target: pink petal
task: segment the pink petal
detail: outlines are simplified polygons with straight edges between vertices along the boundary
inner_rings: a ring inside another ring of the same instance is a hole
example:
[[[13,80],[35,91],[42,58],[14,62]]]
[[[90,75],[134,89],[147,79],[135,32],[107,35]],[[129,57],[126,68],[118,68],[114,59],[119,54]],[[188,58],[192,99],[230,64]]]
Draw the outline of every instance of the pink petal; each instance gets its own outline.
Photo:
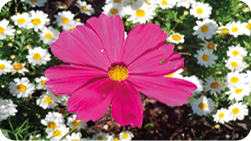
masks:
[[[163,103],[171,105],[181,105],[187,103],[187,99],[192,96],[191,90],[192,91],[193,91],[197,89],[196,85],[188,81],[180,79],[175,78],[157,77],[152,77],[136,75],[128,75],[127,80],[134,84],[134,85],[136,89],[149,97],[153,98]]]
[[[110,66],[110,64],[105,53],[102,52],[103,45],[97,34],[89,28],[81,25],[79,25],[75,27],[73,31],[64,31],[60,34],[58,39],[53,43],[51,45],[51,49],[54,55],[63,61],[71,64],[82,65],[89,65],[98,67],[103,69],[107,71]]]
[[[81,66],[77,66],[61,65],[62,66],[58,66],[52,67],[46,70],[44,74],[49,80],[45,83],[53,93],[58,94],[71,94],[78,88],[83,85],[90,80],[94,78],[107,77],[107,72],[100,70],[94,68]]]
[[[68,111],[74,113],[74,112],[78,112],[76,119],[79,120],[83,120],[83,122],[87,122],[90,120],[95,121],[102,117],[111,103],[114,93],[115,83],[110,78],[106,78],[104,79],[94,80],[87,85],[84,86],[79,89],[72,94],[67,104]]]
[[[117,90],[115,93],[112,105],[112,110],[111,108],[112,115],[115,121],[121,125],[124,126],[128,124],[129,124],[134,127],[143,125],[142,124],[143,118],[143,110],[141,100],[139,95],[135,88],[129,83],[125,81],[123,81],[117,84]]]
[[[148,23],[144,26],[140,24],[134,27],[130,32],[127,37],[126,42],[123,48],[122,53],[122,62],[123,62],[127,65],[129,64],[136,58],[149,49],[162,46],[163,45],[167,42],[166,41],[167,36],[165,32],[160,29],[159,25],[156,25],[152,23]]]
[[[99,17],[99,18],[94,17],[87,20],[86,25],[88,27],[92,29],[98,35],[104,46],[104,52],[106,53],[109,60],[111,64],[120,62],[119,57],[122,48],[124,43],[124,26],[122,21],[121,20],[120,16],[117,15],[109,17],[107,15],[103,14],[102,13]]]

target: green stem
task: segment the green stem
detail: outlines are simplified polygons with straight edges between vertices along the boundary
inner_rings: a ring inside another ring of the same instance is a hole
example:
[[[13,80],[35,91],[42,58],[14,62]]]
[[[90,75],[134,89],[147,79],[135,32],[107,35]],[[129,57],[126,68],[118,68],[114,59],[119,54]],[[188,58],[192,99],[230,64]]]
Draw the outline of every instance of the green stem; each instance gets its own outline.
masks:
[[[74,16],[75,18],[80,12],[81,11],[77,12]]]
[[[65,135],[60,139],[60,141],[64,139],[65,137],[71,133],[81,124],[82,120],[80,121],[79,122],[76,126],[75,126]]]
[[[8,120],[10,127],[12,131],[12,135],[13,133],[16,138],[17,141],[18,139],[17,135],[16,135],[10,120],[10,118],[9,116]]]

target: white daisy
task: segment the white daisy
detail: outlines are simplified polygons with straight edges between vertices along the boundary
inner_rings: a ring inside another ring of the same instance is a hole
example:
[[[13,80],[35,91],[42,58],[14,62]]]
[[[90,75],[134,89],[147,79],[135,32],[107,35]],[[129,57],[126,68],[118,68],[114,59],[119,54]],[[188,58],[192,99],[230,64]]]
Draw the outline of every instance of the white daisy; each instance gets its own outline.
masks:
[[[37,6],[38,7],[43,7],[47,1],[48,0],[20,0],[26,3],[31,5],[33,7]]]
[[[57,128],[63,125],[64,125],[64,119],[63,115],[57,112],[50,112],[46,115],[45,119],[43,119],[42,118],[41,123],[47,127],[47,128],[52,130],[52,131]],[[51,132],[50,130],[47,131]]]
[[[39,139],[41,136],[41,134],[36,134],[38,135],[30,135],[29,140],[30,141],[39,140]],[[43,139],[43,141],[44,141],[44,140]]]
[[[198,61],[197,63],[203,66],[204,65],[205,67],[212,66],[218,58],[217,56],[213,55],[213,50],[203,49],[199,50],[197,50],[197,53],[199,54],[195,54],[194,57],[196,57]]]
[[[209,18],[211,13],[212,7],[208,5],[210,4],[205,3],[197,2],[192,4],[192,8],[190,10],[190,14],[199,19],[205,19]]]
[[[188,9],[189,8],[191,4],[195,3],[195,0],[178,0],[177,3],[177,7],[186,7]]]
[[[180,69],[175,72],[164,76],[167,77],[179,78],[183,78],[183,76],[181,74],[183,71],[183,69]]]
[[[248,35],[249,37],[251,33],[251,19],[247,22],[249,23],[242,23],[242,27],[243,26],[245,30],[244,29],[244,34]]]
[[[0,99],[0,114],[1,112],[0,117],[0,121],[5,120],[10,116],[15,116],[15,115],[17,111],[17,108],[16,110],[17,105],[12,103],[14,102],[10,99],[7,99],[3,100],[5,99]]]
[[[115,3],[109,3],[102,8],[103,9],[103,13],[104,13],[110,17],[110,16],[115,15],[119,15],[120,17],[124,17],[125,15],[123,6],[120,2],[119,4]]]
[[[14,82],[10,82],[9,85],[10,92],[13,96],[17,96],[18,98],[23,97],[29,97],[27,96],[33,94],[34,90],[35,92],[35,88],[34,84],[30,83],[29,82],[28,78],[24,77],[20,79],[18,78],[14,79]]]
[[[5,19],[4,18],[1,22],[0,20],[0,40],[7,38],[6,37],[6,35],[13,36],[14,36],[15,28],[14,30],[13,26],[8,26],[9,23],[10,22]]]
[[[84,139],[81,139],[82,135],[80,132],[76,132],[78,133],[73,133],[70,135],[69,135],[66,137],[67,141],[84,141]]]
[[[93,139],[96,140],[107,140],[109,135],[108,133],[99,132],[98,134],[93,135]]]
[[[223,108],[222,108],[218,110],[217,111],[215,115],[213,115],[213,117],[215,122],[218,123],[224,124],[224,123],[229,121],[229,116],[228,118],[229,112],[227,109]]]
[[[29,71],[26,67],[25,69],[26,62],[22,63],[14,62],[12,65],[12,75],[13,75],[18,72],[18,73],[22,73],[20,74],[25,75],[25,72],[29,72]]]
[[[83,23],[72,20],[72,21],[69,22],[68,26],[63,28],[64,30],[73,31],[76,26],[79,25],[85,25]]]
[[[81,120],[76,120],[76,115],[75,114],[67,118],[67,124],[71,129],[77,125],[80,124],[77,128],[76,127],[77,130],[84,129],[86,131],[89,129],[87,124],[83,122],[82,122],[80,123],[81,122],[79,121]]]
[[[229,34],[235,36],[233,37],[237,37],[239,35],[243,35],[245,30],[245,27],[242,26],[240,21],[236,22],[233,22],[229,23],[226,25],[229,29]]]
[[[67,101],[68,103],[69,96],[65,95],[60,95],[60,101],[61,99],[60,103],[61,105],[66,106],[67,106]]]
[[[242,58],[246,56],[247,56],[247,52],[245,48],[244,48],[239,45],[235,46],[232,46],[228,47],[228,49],[227,53],[228,57],[237,57]]]
[[[220,93],[220,91],[222,91],[224,87],[223,88],[223,84],[219,79],[215,81],[215,79],[211,77],[204,79],[206,80],[206,84],[203,86],[205,91],[209,91],[211,95],[212,94],[215,92]]]
[[[52,94],[47,91],[46,93],[40,96],[41,97],[36,100],[36,104],[43,108],[44,109],[54,109],[57,105],[56,101],[54,99]]]
[[[153,19],[153,16],[157,14],[154,12],[155,8],[154,6],[151,6],[146,3],[143,3],[143,5],[139,5],[139,4],[135,2],[135,3],[132,4],[134,5],[128,6],[126,11],[127,11],[130,16],[127,20],[130,21],[134,22],[132,23],[137,23],[137,22],[141,23],[145,23],[151,19]]]
[[[47,138],[50,138],[51,141],[59,141],[63,136],[69,132],[69,128],[68,128],[64,125],[60,125],[62,126],[57,127],[53,130],[46,128],[46,133],[48,134]]]
[[[44,44],[49,44],[49,45],[55,41],[57,38],[58,40],[59,33],[58,31],[51,27],[47,28],[46,27],[42,29],[42,33],[40,33],[40,37]]]
[[[60,9],[67,9],[68,8],[67,4],[63,2],[57,1],[57,7]]]
[[[30,17],[28,13],[24,13],[20,14],[14,15],[10,18],[14,21],[14,24],[21,28],[27,28],[28,26],[28,25],[31,21]]]
[[[203,40],[206,38],[206,39],[210,39],[213,37],[211,36],[216,34],[217,26],[216,22],[214,20],[206,19],[202,20],[204,21],[196,21],[197,24],[198,25],[193,28],[196,31],[192,34],[194,35],[197,35],[197,37]]]
[[[3,73],[5,76],[6,73],[11,72],[12,66],[11,65],[11,61],[3,60],[0,59],[0,77]]]
[[[248,110],[247,105],[245,105],[241,103],[236,103],[234,104],[229,106],[229,112],[230,110],[229,114],[230,113],[229,115],[229,119],[235,121],[236,119],[241,120],[243,120],[246,115],[248,115]]]
[[[246,67],[246,63],[242,61],[244,60],[241,58],[237,58],[231,57],[227,60],[225,60],[226,64],[225,66],[229,69],[233,71],[239,71],[239,72],[243,71]]]
[[[92,6],[92,5],[86,3],[86,1],[77,0],[76,4],[75,4],[80,10],[80,12],[89,16],[90,16],[95,13],[95,11],[93,7]]]
[[[249,85],[250,89],[251,92],[251,71],[248,70],[246,75],[247,75],[246,81],[247,79],[247,84]]]
[[[58,26],[62,26],[64,29],[67,28],[68,28],[70,22],[73,21],[74,15],[75,14],[73,14],[69,11],[64,11],[60,12],[56,15],[53,16],[55,17],[58,24]]]
[[[175,43],[175,44],[184,43],[185,39],[184,41],[184,35],[182,35],[178,33],[174,33],[170,35],[167,39],[168,42]]]
[[[197,88],[194,92],[193,90],[192,93],[194,95],[201,93],[203,90],[203,84],[202,86],[203,82],[203,81],[199,79],[199,78],[194,75],[189,77],[184,77],[184,79],[193,83],[197,86]]]
[[[237,72],[230,72],[230,74],[229,72],[225,78],[226,80],[226,86],[231,87],[237,87],[242,85],[246,85],[244,84],[248,81],[246,77],[246,74]]]
[[[177,1],[175,0],[157,0],[157,3],[159,6],[160,7],[163,9],[170,9],[174,7]]]
[[[236,101],[240,101],[243,100],[244,95],[245,96],[249,96],[250,90],[248,85],[239,85],[241,86],[231,87],[230,86],[230,91],[226,92],[226,94],[230,95],[229,98],[230,100],[235,99]]]
[[[37,48],[29,48],[29,55],[26,57],[30,63],[34,64],[32,65],[37,65],[37,64],[39,65],[46,64],[48,60],[49,62],[51,58],[49,57],[51,56],[47,50],[48,49],[44,49],[40,47],[35,47]]]
[[[191,103],[191,107],[194,113],[195,113],[201,116],[210,114],[213,110],[214,110],[215,106],[214,100],[213,102],[211,98],[204,97],[206,96],[202,96],[196,100],[193,100],[193,103]]]
[[[44,28],[46,24],[47,26],[49,23],[48,15],[46,14],[42,11],[30,11],[31,22],[28,24],[28,28],[35,28],[33,29],[37,32],[40,28],[40,30]]]
[[[212,50],[216,50],[217,44],[213,43],[214,42],[209,42],[204,40],[204,43],[202,43],[198,44],[202,46],[201,50],[202,49],[207,49]]]
[[[132,139],[134,136],[132,132],[128,131],[123,131],[119,133],[119,139],[123,141],[127,140],[128,141],[132,140]]]

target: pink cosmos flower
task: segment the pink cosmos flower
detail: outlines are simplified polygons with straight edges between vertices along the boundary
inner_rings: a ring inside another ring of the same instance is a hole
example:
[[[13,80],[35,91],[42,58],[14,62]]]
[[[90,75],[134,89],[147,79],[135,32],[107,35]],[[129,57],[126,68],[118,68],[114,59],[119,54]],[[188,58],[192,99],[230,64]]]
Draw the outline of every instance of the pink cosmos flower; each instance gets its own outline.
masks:
[[[52,67],[45,71],[45,76],[50,79],[45,83],[53,93],[64,95],[72,94],[67,103],[68,112],[78,112],[76,119],[85,122],[91,120],[95,121],[101,118],[111,104],[111,113],[116,122],[123,126],[129,124],[134,127],[142,125],[143,115],[143,110],[141,100],[138,91],[165,104],[174,105],[181,105],[187,103],[187,99],[192,95],[190,92],[196,89],[195,85],[187,81],[180,79],[163,77],[164,75],[173,73],[181,68],[184,63],[183,58],[180,58],[180,54],[173,52],[174,45],[166,45],[167,34],[161,30],[159,26],[149,22],[145,25],[139,24],[132,29],[124,44],[124,27],[120,17],[116,15],[109,17],[102,13],[99,18],[93,17],[88,20],[85,26],[79,25],[72,31],[64,31],[60,34],[58,39],[51,45],[51,49],[54,55],[61,60],[70,64]],[[162,59],[166,59],[165,63],[160,63]]]

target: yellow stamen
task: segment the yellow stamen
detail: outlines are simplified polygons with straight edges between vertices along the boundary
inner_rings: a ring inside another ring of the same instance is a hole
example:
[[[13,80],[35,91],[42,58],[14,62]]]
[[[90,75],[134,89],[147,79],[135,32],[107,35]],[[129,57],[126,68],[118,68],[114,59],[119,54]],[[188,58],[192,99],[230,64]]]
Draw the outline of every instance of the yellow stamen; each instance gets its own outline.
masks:
[[[162,2],[160,2],[164,5],[167,5],[168,4],[166,0],[162,0]]]
[[[113,0],[114,2],[119,3],[122,1],[120,0]]]
[[[32,21],[32,22],[34,25],[38,25],[41,24],[41,20],[37,18],[34,18]]]
[[[219,84],[217,82],[213,82],[212,84],[211,82],[211,88],[215,89],[219,87]]]
[[[82,10],[87,11],[88,9],[84,6],[81,7]]]
[[[215,47],[215,45],[211,43],[208,44],[208,49],[214,49]]]
[[[41,55],[37,53],[36,52],[33,56],[34,59],[36,60],[40,60],[41,59]]]
[[[231,53],[236,56],[240,53],[239,52],[235,50]]]
[[[44,102],[49,103],[53,102],[52,101],[51,96],[50,98],[49,96],[45,98],[44,101]]]
[[[209,56],[205,54],[202,56],[203,61],[204,60],[205,61],[209,60]]]
[[[52,34],[48,33],[44,35],[46,36],[45,37],[48,39],[52,37]]]
[[[60,96],[56,94],[52,94],[56,97],[58,97]]]
[[[69,19],[65,17],[63,19],[62,17],[62,21],[64,24],[68,24],[69,23]]]
[[[229,32],[229,30],[228,29],[224,29],[220,31],[223,33],[221,34],[228,34]]]
[[[199,14],[202,14],[203,13],[203,9],[199,8],[195,11]]]
[[[118,10],[116,8],[112,8],[110,11],[110,13],[114,15],[118,13]]]
[[[4,64],[0,64],[0,70],[4,70],[6,67]]]
[[[205,33],[209,30],[208,26],[205,25],[201,27],[201,32]]]
[[[0,25],[0,34],[4,33],[4,27],[3,29]]]
[[[182,38],[178,35],[174,35],[172,36],[173,40],[178,41]]]
[[[74,125],[75,126],[79,124],[80,122],[75,120],[71,122],[73,126]]]
[[[137,15],[135,16],[142,17],[145,15],[145,11],[140,9],[138,9],[135,14]]]
[[[201,109],[204,109],[208,106],[204,103],[202,102],[197,106]]]
[[[26,21],[25,20],[24,18],[19,18],[17,21],[22,24]]]
[[[115,137],[114,136],[113,140],[119,140],[119,138]]]
[[[244,90],[240,89],[236,89],[235,92],[237,94],[239,94]]]
[[[219,118],[223,118],[224,117],[224,113],[220,113],[219,116]]]
[[[57,130],[53,132],[53,136],[59,136],[63,133],[59,130]]]
[[[251,23],[248,23],[246,27],[246,28],[250,30],[251,28]]]
[[[239,64],[235,62],[231,62],[231,64],[233,67],[237,67],[238,65]]]
[[[49,122],[47,126],[48,128],[53,129],[57,127],[56,123],[54,122]]]
[[[21,84],[17,86],[17,90],[21,92],[25,91],[27,88],[25,85]]]
[[[231,80],[232,83],[237,83],[239,81],[238,77],[232,77]]]
[[[126,139],[127,139],[129,135],[128,133],[125,133],[121,136]]]
[[[128,75],[128,71],[126,67],[123,65],[117,65],[112,67],[111,67],[108,72],[108,78],[109,76],[112,80],[119,81],[124,80],[126,79]]]
[[[172,74],[165,75],[165,77],[171,77],[175,74],[174,73],[170,73]]]
[[[48,80],[42,80],[41,83],[43,85],[45,85],[45,82]]]
[[[233,114],[235,115],[239,113],[239,109],[238,108],[234,108],[232,111]]]
[[[99,140],[103,140],[103,136],[98,136],[97,139]]]
[[[237,32],[238,30],[238,28],[237,27],[233,27],[231,30],[233,31],[231,32]]]

